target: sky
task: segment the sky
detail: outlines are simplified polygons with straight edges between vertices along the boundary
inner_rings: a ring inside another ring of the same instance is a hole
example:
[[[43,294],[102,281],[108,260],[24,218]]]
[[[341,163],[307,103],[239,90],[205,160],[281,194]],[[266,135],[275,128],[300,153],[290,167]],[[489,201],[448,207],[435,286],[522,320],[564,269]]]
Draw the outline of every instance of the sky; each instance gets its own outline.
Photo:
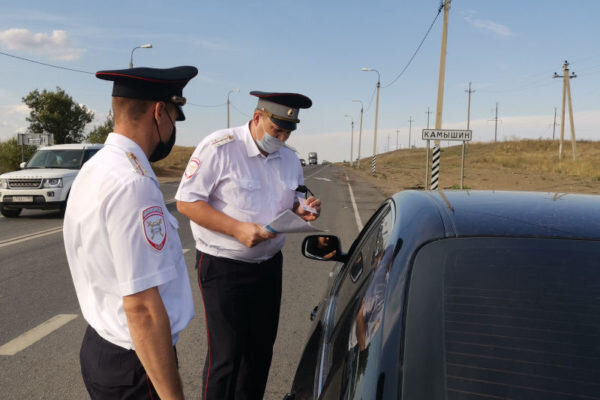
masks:
[[[300,112],[300,122],[288,141],[302,159],[311,151],[319,152],[319,160],[340,161],[358,157],[360,136],[360,157],[373,155],[377,78],[381,82],[377,126],[377,154],[409,146],[424,147],[420,132],[428,126],[435,127],[443,17],[439,0],[356,1],[352,0],[158,1],[109,1],[97,2],[63,0],[55,2],[33,0],[25,2],[4,2],[0,19],[0,141],[26,131],[29,110],[21,101],[30,91],[62,88],[77,102],[94,111],[96,117],[87,129],[104,122],[111,105],[111,83],[93,77],[97,70],[127,68],[134,47],[149,43],[154,47],[133,51],[133,66],[165,68],[181,65],[195,65],[200,72],[184,89],[186,121],[177,123],[177,145],[194,146],[211,132],[227,127],[227,97],[231,100],[230,115],[231,127],[248,123],[257,101],[249,92],[254,90],[304,93],[313,100],[313,107]],[[562,76],[565,59],[578,78],[570,80],[576,138],[584,140],[600,140],[600,53],[598,49],[600,0],[561,1],[483,0],[452,0],[449,15],[442,123],[442,129],[467,129],[468,82],[472,82],[470,121],[474,142],[517,139],[560,138],[560,125],[553,127],[556,107],[558,124],[561,120],[563,79],[553,79],[554,71]],[[567,109],[565,140],[571,135]],[[361,102],[364,110],[360,134]],[[366,67],[379,71],[360,71]]]

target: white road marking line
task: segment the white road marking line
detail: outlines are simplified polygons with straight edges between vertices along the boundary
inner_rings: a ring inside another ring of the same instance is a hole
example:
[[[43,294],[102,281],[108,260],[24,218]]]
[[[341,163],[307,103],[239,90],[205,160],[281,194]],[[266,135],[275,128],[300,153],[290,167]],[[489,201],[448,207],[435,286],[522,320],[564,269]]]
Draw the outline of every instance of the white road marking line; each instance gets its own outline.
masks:
[[[322,171],[319,171],[323,168],[321,167],[317,167],[317,171],[307,177],[305,177],[305,180],[310,178],[320,172]]]
[[[0,347],[0,355],[11,356],[28,347],[67,323],[78,317],[76,314],[58,314],[45,322],[1,346]]]
[[[183,254],[184,254],[188,253],[191,249],[183,249]]]
[[[35,233],[21,236],[5,240],[0,242],[0,248],[16,244],[41,237],[52,234],[62,232],[62,227],[58,227]]]
[[[322,177],[317,177],[314,179],[318,180],[327,181],[327,182],[331,182],[331,179]]]
[[[168,205],[176,202],[177,201],[174,197],[173,199],[171,199],[167,201],[165,201],[165,204]]]
[[[349,190],[351,200],[354,211],[355,217],[359,232],[363,229],[363,225],[359,214],[358,211],[353,192],[351,185],[350,185],[348,176],[346,175],[347,182]]]

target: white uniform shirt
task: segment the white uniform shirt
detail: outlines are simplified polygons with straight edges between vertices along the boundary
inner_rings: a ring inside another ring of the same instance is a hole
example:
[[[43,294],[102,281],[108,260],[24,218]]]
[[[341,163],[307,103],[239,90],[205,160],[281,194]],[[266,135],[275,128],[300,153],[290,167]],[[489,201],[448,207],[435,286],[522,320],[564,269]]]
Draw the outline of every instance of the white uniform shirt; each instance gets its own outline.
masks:
[[[217,210],[239,221],[266,225],[282,212],[293,207],[297,186],[303,184],[302,168],[296,154],[288,148],[284,147],[266,157],[260,152],[250,133],[249,124],[237,127],[214,132],[201,141],[192,155],[181,182],[175,198],[185,202],[205,201]],[[197,249],[210,255],[250,262],[259,262],[268,259],[281,250],[285,243],[285,235],[280,234],[251,248],[245,246],[233,237],[203,228],[192,221],[191,226]]]
[[[168,212],[157,180],[143,151],[135,142],[122,135],[110,133],[104,147],[82,167],[72,186],[65,214],[63,231],[66,253],[77,295],[84,318],[104,339],[123,348],[134,349],[123,307],[123,297],[154,287],[158,289],[170,320],[172,337],[174,346],[180,333],[194,316],[194,307],[188,275],[177,230],[178,226],[177,220]]]

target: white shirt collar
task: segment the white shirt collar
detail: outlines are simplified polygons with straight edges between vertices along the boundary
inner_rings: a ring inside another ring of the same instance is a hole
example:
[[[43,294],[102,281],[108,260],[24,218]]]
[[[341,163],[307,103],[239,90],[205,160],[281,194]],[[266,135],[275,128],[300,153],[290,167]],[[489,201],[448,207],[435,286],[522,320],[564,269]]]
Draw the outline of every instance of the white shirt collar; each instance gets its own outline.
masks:
[[[158,183],[158,180],[144,152],[141,148],[136,142],[129,138],[121,134],[113,132],[108,135],[104,145],[110,145],[114,146],[118,148],[126,153],[132,153],[137,159],[141,165],[144,170],[144,175],[148,176]]]

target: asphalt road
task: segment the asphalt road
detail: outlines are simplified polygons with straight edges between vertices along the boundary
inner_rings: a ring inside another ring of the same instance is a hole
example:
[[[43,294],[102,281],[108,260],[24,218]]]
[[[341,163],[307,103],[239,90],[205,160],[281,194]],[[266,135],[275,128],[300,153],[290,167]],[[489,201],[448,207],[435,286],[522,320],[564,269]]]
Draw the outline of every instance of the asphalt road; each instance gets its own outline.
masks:
[[[0,218],[0,399],[85,399],[87,395],[80,374],[78,354],[86,323],[81,315],[66,260],[62,236],[62,218],[57,213],[40,211],[24,211],[20,217],[15,219]],[[310,312],[322,296],[335,263],[311,261],[301,256],[300,245],[305,234],[290,234],[284,249],[284,277],[280,324],[265,399],[281,399],[289,389],[308,332]],[[337,166],[306,166],[304,170],[306,185],[323,201],[321,217],[312,224],[340,237],[344,250],[348,249],[361,228],[384,198],[378,191],[364,182],[355,180]],[[196,316],[181,335],[177,346],[181,373],[187,398],[201,399],[201,376],[207,348],[203,308],[197,281],[194,244],[188,221],[176,211],[173,199],[178,181],[160,185],[169,210],[180,222],[180,233],[195,301]]]

